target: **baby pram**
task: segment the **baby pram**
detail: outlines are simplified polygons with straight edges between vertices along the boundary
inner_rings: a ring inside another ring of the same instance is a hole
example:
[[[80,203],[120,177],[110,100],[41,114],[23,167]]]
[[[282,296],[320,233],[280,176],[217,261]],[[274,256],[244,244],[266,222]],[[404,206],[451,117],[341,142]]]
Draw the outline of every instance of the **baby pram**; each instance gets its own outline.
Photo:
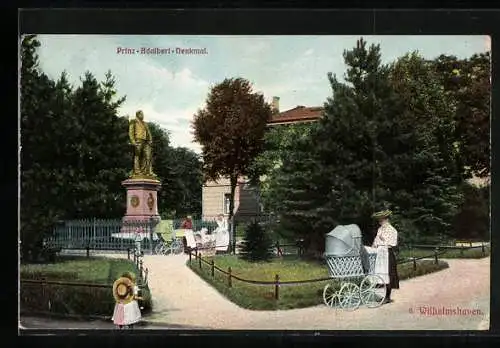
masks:
[[[385,299],[385,285],[382,278],[378,275],[374,273],[376,259],[377,255],[373,248],[365,248],[362,244],[362,238],[360,229],[356,224],[349,225],[339,225],[326,235],[325,248],[325,256],[330,276],[337,281],[326,285],[323,292],[324,303],[328,306],[333,307],[338,307],[350,310],[357,309],[362,303],[369,307],[377,307],[381,305]]]

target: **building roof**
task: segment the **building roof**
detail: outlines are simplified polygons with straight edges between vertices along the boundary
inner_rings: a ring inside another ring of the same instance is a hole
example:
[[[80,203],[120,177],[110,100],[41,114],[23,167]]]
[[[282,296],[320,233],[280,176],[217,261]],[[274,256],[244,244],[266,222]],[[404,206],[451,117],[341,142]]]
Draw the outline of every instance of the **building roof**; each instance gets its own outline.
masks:
[[[268,123],[269,125],[294,123],[315,121],[321,117],[324,109],[323,107],[307,107],[299,105],[299,106],[289,110],[273,115],[272,119]]]

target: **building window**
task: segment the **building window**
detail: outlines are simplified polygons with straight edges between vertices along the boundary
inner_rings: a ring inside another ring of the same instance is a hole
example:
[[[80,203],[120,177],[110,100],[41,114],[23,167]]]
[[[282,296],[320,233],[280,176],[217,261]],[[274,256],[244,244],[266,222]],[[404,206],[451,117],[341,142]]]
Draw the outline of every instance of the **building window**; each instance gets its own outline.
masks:
[[[226,193],[225,195],[224,193],[224,203],[223,201],[224,209],[224,214],[229,214],[230,210],[230,203],[231,195],[230,193]]]

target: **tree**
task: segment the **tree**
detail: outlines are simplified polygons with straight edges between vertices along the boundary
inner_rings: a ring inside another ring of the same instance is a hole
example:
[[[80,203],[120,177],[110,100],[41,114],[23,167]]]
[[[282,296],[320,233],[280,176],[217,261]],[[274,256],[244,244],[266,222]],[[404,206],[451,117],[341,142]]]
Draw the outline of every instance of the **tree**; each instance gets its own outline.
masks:
[[[169,218],[180,217],[188,215],[193,215],[197,216],[201,215],[202,164],[197,154],[187,148],[179,147],[174,147],[170,145],[169,132],[158,125],[154,123],[148,123],[153,137],[153,164],[155,172],[162,183],[162,187],[159,193],[158,205],[159,211],[163,218]]]
[[[204,180],[211,180],[215,181],[221,177],[229,178],[231,191],[230,200],[229,215],[230,221],[234,213],[234,195],[238,178],[248,174],[253,159],[262,151],[263,137],[267,123],[272,114],[271,107],[264,101],[264,97],[260,94],[253,92],[250,82],[242,78],[228,78],[213,87],[208,95],[205,108],[195,114],[193,124],[195,140],[202,145],[203,157],[203,166]]]
[[[275,173],[276,175],[268,192],[273,198],[272,204],[273,212],[279,217],[279,223],[275,231],[283,238],[288,241],[300,238],[304,240],[306,249],[316,249],[322,242],[322,234],[312,231],[327,231],[331,225],[324,225],[332,222],[317,218],[322,214],[321,210],[329,197],[324,193],[328,191],[328,178],[321,178],[322,172],[318,166],[318,162],[311,151],[312,142],[310,137],[303,137],[296,140],[290,152],[283,154],[283,164]],[[332,216],[324,211],[326,217]]]
[[[269,261],[273,256],[273,242],[272,240],[264,228],[254,221],[248,225],[245,231],[245,234],[240,253],[240,257],[245,260],[253,262],[260,261]]]
[[[353,49],[344,52],[344,60],[348,67],[344,83],[339,82],[333,74],[328,75],[333,94],[325,104],[324,116],[314,128],[310,138],[302,147],[309,155],[286,160],[280,185],[287,198],[282,200],[281,223],[296,235],[305,237],[311,251],[322,251],[324,244],[324,234],[337,225],[357,223],[364,232],[365,243],[372,239],[376,227],[370,215],[376,210],[391,209],[395,212],[395,223],[400,230],[403,241],[415,236],[437,239],[441,235],[450,231],[450,224],[460,199],[456,186],[459,181],[457,174],[456,151],[448,142],[454,129],[450,114],[446,110],[446,102],[432,73],[417,56],[406,56],[399,61],[400,65],[381,65],[380,46],[368,46],[362,38]],[[395,82],[402,79],[399,73],[409,74],[399,86]]]
[[[295,151],[300,151],[300,146],[298,146],[298,139],[307,138],[310,134],[314,123],[301,123],[297,124],[280,125],[267,128],[264,138],[264,151],[256,157],[252,164],[250,177],[252,185],[259,187],[260,201],[263,206],[265,211],[269,213],[277,212],[281,204],[281,198],[274,188],[278,187],[277,182],[282,175],[282,165],[286,162],[285,158],[290,158]]]
[[[449,236],[451,232],[451,223],[461,201],[459,186],[464,180],[462,159],[456,138],[457,126],[453,107],[454,103],[441,85],[439,73],[434,70],[432,65],[415,52],[398,59],[391,67],[390,81],[406,107],[398,118],[399,129],[405,129],[411,146],[398,157],[399,167],[403,167],[405,163],[412,163],[403,172],[408,180],[394,178],[389,181],[398,186],[391,187],[398,210],[405,213],[404,229],[408,237],[424,238],[430,241],[438,241],[437,236]],[[411,199],[409,199],[407,192],[411,192]],[[386,170],[391,173],[390,168]]]
[[[82,85],[75,89],[72,96],[71,118],[73,125],[65,135],[73,140],[66,148],[68,155],[63,164],[74,172],[70,186],[72,191],[65,198],[69,204],[66,210],[68,217],[75,218],[86,218],[90,217],[105,218],[121,218],[125,211],[125,193],[120,183],[128,177],[128,169],[131,165],[131,152],[128,140],[128,119],[117,116],[117,110],[126,98],[115,99],[116,93],[114,89],[115,80],[109,71],[104,82],[99,83],[91,73],[87,72],[82,80]]]
[[[171,155],[172,163],[174,164],[173,173],[176,180],[175,211],[177,217],[191,215],[200,217],[202,212],[202,188],[203,184],[202,163],[198,155],[193,151],[183,147],[178,147],[173,149]]]
[[[161,216],[168,216],[175,209],[174,207],[176,199],[174,197],[175,191],[175,179],[173,172],[173,165],[171,159],[173,150],[170,144],[170,139],[169,132],[157,124],[152,122],[147,122],[153,139],[152,153],[153,163],[153,170],[161,182],[161,188],[158,194],[158,210]]]
[[[491,61],[490,52],[475,54],[467,59],[459,59],[454,56],[442,55],[429,62],[437,73],[441,83],[450,101],[449,107],[453,109],[457,125],[455,135],[457,143],[464,165],[463,171],[466,176],[488,177],[491,173],[490,162],[490,137]]]
[[[41,45],[34,35],[23,37],[21,52],[21,190],[21,237],[23,257],[30,252],[35,253],[40,249],[43,238],[51,233],[57,220],[77,218],[99,217],[108,218],[123,216],[125,204],[124,190],[120,183],[125,178],[131,162],[131,155],[128,147],[127,120],[117,116],[116,111],[125,98],[115,100],[114,80],[110,72],[106,76],[106,80],[100,83],[89,73],[86,74],[81,86],[75,89],[70,86],[64,71],[56,82],[39,70],[36,49]]]
[[[50,189],[49,183],[54,182],[50,171],[46,169],[45,162],[55,156],[49,152],[42,151],[42,144],[51,144],[51,131],[46,120],[53,118],[54,114],[50,111],[55,95],[55,83],[39,70],[38,63],[38,56],[36,51],[40,44],[35,35],[29,35],[22,38],[21,53],[21,108],[20,112],[21,120],[21,142],[22,146],[21,157],[21,215],[20,220],[21,226],[21,250],[23,259],[27,258],[30,252],[36,253],[40,248],[43,235],[47,233],[62,212],[46,202],[58,196],[59,191],[54,188]]]
[[[371,214],[378,206],[391,203],[383,177],[382,165],[387,159],[379,136],[391,129],[388,124],[402,108],[400,103],[392,91],[388,82],[388,68],[381,65],[379,46],[372,45],[368,48],[362,38],[353,49],[344,52],[344,59],[348,67],[345,77],[346,83],[340,83],[331,72],[328,77],[332,90],[332,95],[325,104],[324,116],[313,130],[309,142],[310,162],[305,169],[301,169],[301,164],[290,161],[289,175],[299,177],[306,189],[301,193],[284,201],[282,221],[292,229],[297,216],[307,216],[309,221],[304,221],[298,234],[303,235],[310,251],[322,251],[324,246],[324,234],[338,225],[357,223],[368,235],[372,227]],[[290,185],[289,189],[292,193],[298,189]]]
[[[454,237],[458,239],[471,239],[490,240],[490,186],[478,187],[465,182],[461,187],[464,193],[465,198],[453,222],[453,227]]]

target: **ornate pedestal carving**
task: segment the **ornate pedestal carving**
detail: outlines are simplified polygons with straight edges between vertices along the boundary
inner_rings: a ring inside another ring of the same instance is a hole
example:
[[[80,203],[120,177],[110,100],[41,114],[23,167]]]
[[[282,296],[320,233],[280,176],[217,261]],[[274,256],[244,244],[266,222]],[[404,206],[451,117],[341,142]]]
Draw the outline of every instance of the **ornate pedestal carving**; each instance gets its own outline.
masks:
[[[127,231],[121,231],[124,232],[137,232],[135,231],[128,231],[127,224],[127,223],[142,222],[151,221],[151,219],[157,223],[161,220],[158,210],[157,199],[157,194],[161,186],[160,181],[152,179],[128,179],[122,182],[122,184],[127,190],[127,210],[123,219],[124,227]]]

